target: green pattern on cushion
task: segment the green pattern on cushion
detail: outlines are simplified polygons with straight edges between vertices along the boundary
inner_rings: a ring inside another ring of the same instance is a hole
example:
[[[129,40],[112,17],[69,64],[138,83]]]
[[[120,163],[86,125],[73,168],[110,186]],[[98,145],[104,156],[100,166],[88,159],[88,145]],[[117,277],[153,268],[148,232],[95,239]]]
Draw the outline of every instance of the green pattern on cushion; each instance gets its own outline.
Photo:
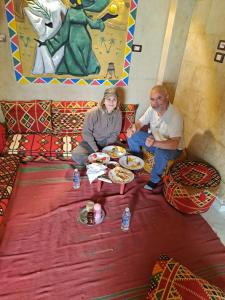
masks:
[[[5,120],[7,128],[8,134],[27,133],[49,133],[52,131],[51,116],[51,101],[45,100],[33,100],[29,101],[2,101],[1,106]]]

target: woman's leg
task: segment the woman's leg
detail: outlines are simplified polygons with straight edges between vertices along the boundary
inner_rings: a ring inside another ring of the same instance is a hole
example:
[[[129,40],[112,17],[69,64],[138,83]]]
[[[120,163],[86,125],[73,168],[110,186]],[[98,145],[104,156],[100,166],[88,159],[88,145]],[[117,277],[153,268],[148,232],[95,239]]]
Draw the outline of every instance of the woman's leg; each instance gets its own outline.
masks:
[[[75,148],[75,149],[72,154],[72,160],[76,162],[81,165],[85,165],[88,159],[88,156],[95,151],[91,148],[87,142],[83,141]]]

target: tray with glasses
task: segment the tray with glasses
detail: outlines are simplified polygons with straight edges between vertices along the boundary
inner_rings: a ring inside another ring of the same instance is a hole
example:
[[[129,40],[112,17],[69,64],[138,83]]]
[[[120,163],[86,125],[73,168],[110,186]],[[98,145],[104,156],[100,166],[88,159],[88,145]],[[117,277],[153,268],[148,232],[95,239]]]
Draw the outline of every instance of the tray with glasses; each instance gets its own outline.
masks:
[[[101,213],[101,217],[98,223],[90,224],[88,224],[88,220],[87,216],[88,212],[86,208],[87,207],[84,207],[80,209],[80,212],[78,217],[78,221],[83,224],[88,226],[92,226],[97,225],[102,223],[105,217],[105,212],[102,208]]]

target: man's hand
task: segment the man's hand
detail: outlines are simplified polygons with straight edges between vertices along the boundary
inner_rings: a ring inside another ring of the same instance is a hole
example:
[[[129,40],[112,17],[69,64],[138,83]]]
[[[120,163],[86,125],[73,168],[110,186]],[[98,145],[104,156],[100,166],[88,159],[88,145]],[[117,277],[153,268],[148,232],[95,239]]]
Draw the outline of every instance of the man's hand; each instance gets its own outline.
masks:
[[[149,136],[148,137],[145,142],[145,145],[148,147],[154,146],[153,145],[155,141],[154,137],[151,135]]]
[[[129,127],[126,134],[127,138],[130,138],[136,131],[136,127],[134,123],[131,127]]]

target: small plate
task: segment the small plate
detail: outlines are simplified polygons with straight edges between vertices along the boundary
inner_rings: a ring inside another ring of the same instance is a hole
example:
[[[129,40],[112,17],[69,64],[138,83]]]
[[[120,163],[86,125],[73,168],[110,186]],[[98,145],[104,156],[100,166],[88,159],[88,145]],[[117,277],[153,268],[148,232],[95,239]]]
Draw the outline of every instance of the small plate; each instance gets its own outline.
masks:
[[[101,152],[95,152],[97,153],[93,153],[88,156],[88,159],[90,163],[98,163],[107,164],[110,160],[110,156],[108,154]]]
[[[130,171],[119,166],[118,166],[113,169],[109,171],[109,177],[112,181],[114,183],[125,184],[131,182],[134,178],[134,174]]]
[[[87,223],[87,212],[86,207],[82,207],[84,208],[81,208],[80,213],[78,219],[81,223],[86,225],[88,226],[92,226],[97,225],[102,223],[105,217],[105,213],[103,209],[101,211],[101,218],[99,222],[92,225],[88,224]]]
[[[131,155],[127,155],[120,158],[119,161],[120,165],[127,169],[132,170],[139,170],[143,168],[144,166],[144,161],[140,158],[136,156]]]
[[[119,146],[113,145],[115,146],[107,146],[102,149],[103,152],[107,154],[112,158],[119,158],[125,155],[126,153],[126,149],[120,146]]]

